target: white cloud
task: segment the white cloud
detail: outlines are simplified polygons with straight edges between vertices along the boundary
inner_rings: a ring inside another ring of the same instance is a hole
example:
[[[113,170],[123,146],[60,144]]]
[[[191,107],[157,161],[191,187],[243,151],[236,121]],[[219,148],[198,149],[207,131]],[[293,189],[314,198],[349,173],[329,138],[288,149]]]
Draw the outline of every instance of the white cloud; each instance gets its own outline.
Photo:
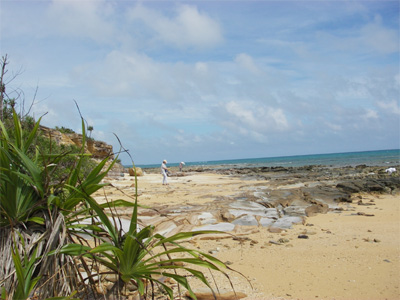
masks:
[[[337,124],[329,122],[325,122],[325,124],[323,125],[325,125],[329,128],[334,132],[338,132],[342,130],[342,128],[343,130],[342,125]]]
[[[195,71],[199,74],[203,74],[201,75],[205,74],[205,76],[208,72],[208,68],[209,69],[206,63],[202,62],[197,62],[195,65]]]
[[[253,59],[250,55],[243,53],[240,54],[235,57],[235,61],[238,65],[247,70],[253,73],[258,74],[260,71]]]
[[[371,109],[367,109],[364,115],[363,114],[363,118],[367,120],[367,121],[376,120],[379,118],[377,111]]]
[[[64,0],[53,0],[47,11],[48,22],[48,26],[47,30],[51,31],[55,34],[60,35],[64,35],[68,37],[74,37],[89,38],[97,42],[104,43],[108,43],[116,33],[112,19],[114,13],[112,7],[107,0],[76,1]]]
[[[189,47],[206,48],[213,47],[219,44],[223,41],[222,29],[218,22],[214,20],[206,14],[199,11],[196,6],[188,5],[179,5],[176,11],[176,15],[174,18],[170,18],[153,10],[147,8],[141,5],[137,5],[128,12],[128,18],[132,21],[140,20],[155,32],[157,39],[175,47],[182,48]]]
[[[374,22],[368,24],[362,27],[360,31],[360,42],[369,48],[373,49],[379,53],[386,54],[394,53],[399,52],[399,40],[400,38],[397,30],[387,28],[382,25],[382,17],[378,15],[374,18]]]
[[[323,50],[329,52],[335,50],[343,54],[352,55],[350,54],[367,55],[384,55],[399,52],[399,38],[398,31],[392,28],[385,27],[382,23],[380,15],[378,15],[371,21],[362,26],[358,26],[344,30],[333,31],[323,30],[318,31],[316,35],[317,39],[316,41]]]
[[[279,131],[278,132],[289,130],[289,124],[284,112],[281,108],[269,107],[253,101],[230,101],[223,106],[222,118],[223,118],[222,122],[224,122],[239,132],[243,135],[252,134],[256,136],[265,136],[267,133]]]
[[[399,115],[400,117],[400,108],[398,100],[393,100],[391,101],[379,101],[377,102],[378,106],[386,111],[386,113],[391,114]]]
[[[88,84],[92,87],[98,96],[130,97],[132,100],[136,99],[138,100],[144,97],[151,99],[157,97],[160,99],[166,98],[171,99],[176,96],[175,90],[169,79],[165,70],[168,64],[164,64],[156,61],[144,54],[134,53],[126,53],[116,50],[114,50],[105,57],[104,61],[92,63],[75,69],[74,76],[80,79],[81,83]]]

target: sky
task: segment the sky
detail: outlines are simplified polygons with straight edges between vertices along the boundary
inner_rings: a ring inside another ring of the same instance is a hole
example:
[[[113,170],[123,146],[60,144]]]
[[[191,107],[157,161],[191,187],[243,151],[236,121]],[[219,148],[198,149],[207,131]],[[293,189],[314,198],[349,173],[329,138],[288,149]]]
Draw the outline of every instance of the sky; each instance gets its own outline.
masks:
[[[65,127],[82,133],[79,110],[88,125],[93,127],[92,137],[112,145],[115,152],[125,149],[131,154],[121,153],[119,157],[124,165],[132,164],[131,157],[136,165],[157,164],[166,159],[170,163],[344,152],[392,149],[400,148],[400,118],[399,1],[348,1],[344,0],[284,1],[173,1],[63,0],[43,1],[0,0],[0,53],[8,57],[6,89],[8,96],[17,98],[19,112],[28,112],[37,119],[43,115],[41,124],[50,127]]]

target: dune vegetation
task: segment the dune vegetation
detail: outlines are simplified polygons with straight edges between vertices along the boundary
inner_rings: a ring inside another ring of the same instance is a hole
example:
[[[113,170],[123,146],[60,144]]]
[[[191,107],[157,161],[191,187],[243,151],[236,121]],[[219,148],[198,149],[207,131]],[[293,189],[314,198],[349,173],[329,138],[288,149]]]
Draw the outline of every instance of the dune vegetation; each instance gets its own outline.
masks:
[[[224,273],[228,267],[213,256],[182,246],[181,241],[206,232],[182,232],[167,238],[155,233],[152,226],[142,226],[138,223],[137,181],[135,177],[136,195],[132,201],[118,200],[98,204],[91,195],[106,185],[103,180],[118,159],[109,157],[95,164],[85,151],[86,127],[82,117],[83,142],[81,149],[60,148],[52,141],[40,136],[40,119],[36,122],[30,117],[18,115],[15,111],[12,102],[3,100],[0,139],[0,285],[1,299],[111,299],[126,299],[127,286],[133,287],[140,296],[149,297],[161,291],[169,298],[174,298],[177,292],[165,283],[165,278],[171,278],[178,284],[178,293],[187,292],[195,298],[187,278],[187,274],[198,279],[211,288],[200,267]],[[129,230],[125,232],[116,211],[118,207],[130,207],[132,211]],[[117,278],[111,287],[102,285],[102,277],[111,275]]]

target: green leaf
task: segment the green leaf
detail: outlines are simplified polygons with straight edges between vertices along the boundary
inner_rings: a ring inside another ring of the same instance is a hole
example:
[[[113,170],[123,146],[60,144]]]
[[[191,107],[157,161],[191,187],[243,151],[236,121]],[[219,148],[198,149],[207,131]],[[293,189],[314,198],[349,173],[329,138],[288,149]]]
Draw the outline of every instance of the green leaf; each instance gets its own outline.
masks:
[[[60,206],[60,197],[56,196],[53,194],[51,194],[47,199],[47,205],[49,206],[53,204],[54,202],[54,205],[59,206]]]
[[[108,251],[115,251],[120,253],[120,254],[122,253],[121,249],[120,249],[116,247],[111,244],[107,243],[104,243],[90,250],[90,253],[102,253]]]
[[[22,150],[23,148],[22,129],[21,124],[17,115],[14,109],[13,110],[13,114],[14,128],[15,134],[14,132],[15,138],[15,142],[17,147]]]
[[[24,176],[25,179],[30,181],[30,182],[34,187],[37,192],[42,196],[43,196],[44,192],[43,187],[43,183],[41,171],[41,168],[19,149],[13,145],[14,150],[18,156],[19,162],[25,167],[28,172],[29,176],[28,175]],[[23,174],[19,172],[19,176],[23,176],[25,174]]]
[[[117,207],[134,207],[136,204],[129,201],[128,201],[121,199],[117,199],[119,200],[114,200],[109,202],[100,204],[100,206],[104,208]],[[138,205],[139,207],[146,208],[150,209],[152,207],[143,205]]]
[[[3,137],[5,141],[9,141],[10,139],[7,131],[4,125],[4,124],[0,119],[1,134]]]
[[[30,221],[38,224],[43,225],[45,224],[45,220],[43,218],[39,217],[32,217],[26,220],[29,222]]]
[[[184,239],[188,239],[198,235],[211,234],[226,234],[225,232],[217,231],[193,231],[191,232],[180,232],[174,235],[167,238],[158,234],[158,235],[155,236],[160,239],[159,243],[157,244],[163,244],[173,242]]]
[[[66,254],[73,256],[78,256],[84,254],[85,254],[92,249],[91,247],[80,244],[66,244],[68,245],[64,245],[59,251],[59,253]],[[52,254],[54,254],[57,252],[53,251]]]
[[[29,147],[32,143],[37,134],[38,129],[40,128],[40,123],[42,118],[41,116],[37,122],[36,122],[34,127],[31,131],[27,138],[26,138],[23,151],[25,152],[27,151]]]
[[[25,298],[24,291],[23,287],[25,282],[25,278],[22,266],[21,259],[21,258],[17,249],[12,249],[12,256],[16,273],[18,282],[17,290],[16,291],[16,295],[14,296],[14,300],[20,297]]]
[[[169,273],[163,273],[163,275],[174,279],[175,280],[180,284],[187,289],[192,299],[197,299],[197,298],[193,292],[191,288],[189,283],[188,282],[186,277],[177,274]]]

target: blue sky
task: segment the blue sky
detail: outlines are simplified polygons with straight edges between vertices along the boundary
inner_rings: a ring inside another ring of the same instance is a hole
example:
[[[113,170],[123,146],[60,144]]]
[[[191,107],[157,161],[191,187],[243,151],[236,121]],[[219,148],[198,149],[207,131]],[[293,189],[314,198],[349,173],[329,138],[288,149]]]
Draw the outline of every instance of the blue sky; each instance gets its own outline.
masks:
[[[399,1],[130,1],[96,0],[14,1],[0,0],[0,48],[2,57],[7,54],[10,61],[7,76],[19,75],[8,84],[7,91],[11,97],[22,90],[19,103],[25,103],[25,111],[34,100],[31,112],[37,118],[45,113],[42,124],[49,127],[62,126],[81,132],[79,115],[74,100],[89,125],[94,127],[92,136],[113,145],[116,152],[120,149],[115,133],[138,165],[160,163],[164,158],[171,162],[265,157],[399,148],[400,114]],[[124,164],[130,164],[130,158],[124,153],[120,157]]]

